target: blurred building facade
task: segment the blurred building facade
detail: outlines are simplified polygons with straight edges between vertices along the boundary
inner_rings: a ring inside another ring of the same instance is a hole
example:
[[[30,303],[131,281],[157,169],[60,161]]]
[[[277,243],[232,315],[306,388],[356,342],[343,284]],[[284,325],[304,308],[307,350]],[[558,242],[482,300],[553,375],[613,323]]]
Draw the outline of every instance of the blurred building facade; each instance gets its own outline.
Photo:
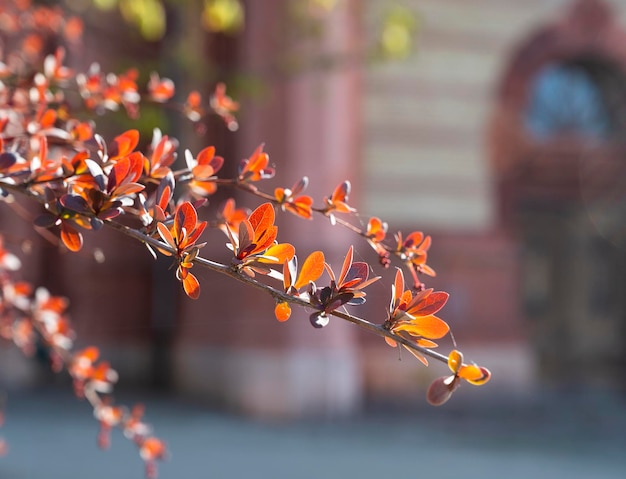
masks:
[[[615,380],[626,359],[626,309],[621,291],[624,273],[623,211],[624,111],[624,42],[626,5],[622,2],[588,0],[523,2],[486,0],[469,2],[414,2],[424,18],[416,59],[366,74],[365,119],[366,209],[406,225],[408,218],[433,234],[432,264],[442,273],[439,284],[453,295],[445,311],[461,347],[466,343],[477,345],[477,360],[493,365],[495,382],[517,391],[534,391],[548,387],[624,387]]]
[[[314,41],[302,40],[288,0],[246,1],[246,28],[236,39],[220,38],[207,46],[203,34],[192,28],[194,14],[183,15],[181,49],[202,46],[227,74],[240,70],[261,78],[262,96],[244,103],[240,131],[232,135],[216,128],[200,141],[181,131],[182,145],[214,143],[233,166],[263,141],[278,172],[270,186],[290,186],[305,174],[311,179],[308,193],[319,201],[347,178],[354,184],[351,202],[358,207],[363,222],[375,214],[389,223],[389,232],[421,230],[434,238],[428,262],[439,274],[425,284],[452,294],[441,315],[451,324],[459,349],[494,372],[493,383],[479,390],[465,386],[460,393],[468,399],[537,392],[547,385],[569,386],[575,382],[619,387],[614,378],[626,361],[626,296],[620,293],[625,274],[622,195],[626,85],[626,4],[617,0],[448,0],[405,0],[418,16],[417,52],[406,60],[370,65],[354,59],[380,17],[384,1],[340,0],[320,22]],[[100,344],[125,382],[147,383],[162,376],[164,385],[238,411],[275,415],[334,414],[355,411],[366,401],[405,400],[420,401],[431,378],[448,373],[442,364],[425,368],[406,354],[401,358],[381,341],[337,320],[321,331],[311,329],[306,311],[297,311],[285,325],[274,321],[272,299],[233,282],[201,272],[202,296],[196,303],[185,298],[166,261],[155,264],[139,245],[128,245],[126,238],[107,238],[105,265],[83,257],[56,256],[48,249],[31,269],[53,292],[70,297],[81,342]],[[376,256],[363,241],[340,228],[279,215],[280,238],[295,243],[301,257],[321,248],[336,270],[351,243],[361,259],[376,264]],[[390,293],[390,276],[369,288],[367,305],[353,312],[383,323]],[[220,250],[226,238],[210,231],[206,240]],[[250,198],[236,197],[242,205],[253,206]],[[441,348],[447,352],[453,344],[442,340]],[[182,89],[194,82],[182,76]]]

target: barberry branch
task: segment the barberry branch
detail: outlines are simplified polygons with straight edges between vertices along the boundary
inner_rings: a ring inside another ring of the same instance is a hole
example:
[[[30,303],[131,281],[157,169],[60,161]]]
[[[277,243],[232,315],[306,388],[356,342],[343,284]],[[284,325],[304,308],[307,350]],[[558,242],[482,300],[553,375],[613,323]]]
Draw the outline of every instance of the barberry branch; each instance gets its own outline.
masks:
[[[79,19],[65,19],[58,10],[33,7],[37,17],[56,21],[29,22],[29,2],[18,2],[5,10],[0,32],[8,25],[33,25],[36,30],[29,39],[55,35],[63,41],[51,52],[43,51],[44,42],[33,42],[30,54],[25,56],[22,44],[11,50],[10,34],[19,37],[31,32],[13,31],[7,33],[7,47],[0,56],[0,195],[7,200],[22,196],[41,204],[42,212],[32,220],[35,228],[73,252],[83,251],[83,231],[113,230],[145,245],[155,257],[160,254],[173,258],[176,276],[188,298],[198,299],[202,287],[192,268],[206,268],[270,295],[275,301],[274,315],[280,322],[289,320],[292,305],[307,309],[312,327],[325,327],[333,316],[382,337],[392,347],[404,347],[426,366],[429,358],[447,364],[453,375],[436,378],[427,391],[428,402],[442,405],[463,380],[479,386],[491,378],[487,368],[464,363],[462,354],[454,349],[447,355],[435,351],[436,341],[450,333],[449,325],[436,315],[448,301],[448,293],[427,288],[420,280],[421,275],[436,275],[426,262],[431,239],[418,230],[405,236],[397,231],[392,242],[386,242],[387,224],[373,216],[363,229],[352,222],[358,211],[349,204],[350,182],[345,180],[320,202],[303,193],[309,182],[305,176],[290,188],[278,187],[271,194],[258,186],[276,173],[262,144],[240,163],[235,178],[217,176],[225,161],[210,145],[195,155],[187,149],[184,154],[186,168],[174,170],[179,143],[156,129],[148,149],[139,151],[140,133],[129,129],[108,142],[99,134],[95,122],[81,120],[75,111],[86,110],[96,115],[119,109],[135,120],[145,102],[179,111],[198,130],[207,114],[218,115],[229,130],[236,130],[238,103],[226,94],[226,85],[218,82],[206,102],[197,90],[189,93],[183,103],[174,102],[175,82],[153,73],[144,89],[138,85],[139,72],[134,68],[120,74],[103,72],[95,63],[85,73],[66,68],[64,42],[76,42],[80,35]],[[166,447],[142,420],[143,408],[129,409],[112,404],[111,393],[118,374],[104,361],[99,361],[99,350],[94,346],[74,351],[75,334],[66,315],[67,300],[13,279],[10,273],[19,267],[19,260],[0,243],[0,336],[11,341],[26,354],[32,354],[37,337],[47,344],[53,369],[66,369],[74,381],[75,394],[89,401],[101,426],[100,445],[108,445],[108,432],[118,426],[138,447],[149,477],[156,475],[155,461],[166,456]],[[388,269],[394,257],[411,275],[412,285],[406,289],[403,268],[396,269],[387,314],[378,324],[347,310],[366,301],[366,288],[381,277],[370,278],[371,265],[354,259],[354,247],[350,246],[337,275],[319,251],[312,252],[299,266],[294,245],[279,242],[275,216],[277,209],[311,221],[315,215],[347,229],[364,240],[377,252],[381,265]],[[232,188],[253,196],[260,204],[251,212],[237,208],[232,197],[225,202],[214,221],[199,221],[198,210],[220,188]],[[206,228],[220,229],[227,237],[232,255],[230,263],[217,262],[200,253]],[[30,215],[16,202],[12,211],[31,222]],[[325,284],[319,280],[324,274],[329,278]]]

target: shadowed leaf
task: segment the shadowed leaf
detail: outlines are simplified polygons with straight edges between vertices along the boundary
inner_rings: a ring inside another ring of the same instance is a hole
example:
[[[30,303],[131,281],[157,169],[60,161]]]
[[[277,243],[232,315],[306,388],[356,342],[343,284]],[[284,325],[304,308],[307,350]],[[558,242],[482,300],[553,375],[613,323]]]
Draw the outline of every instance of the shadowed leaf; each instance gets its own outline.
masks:
[[[320,312],[316,312],[312,314],[311,314],[309,319],[314,328],[322,328],[328,325],[330,320],[330,317]]]

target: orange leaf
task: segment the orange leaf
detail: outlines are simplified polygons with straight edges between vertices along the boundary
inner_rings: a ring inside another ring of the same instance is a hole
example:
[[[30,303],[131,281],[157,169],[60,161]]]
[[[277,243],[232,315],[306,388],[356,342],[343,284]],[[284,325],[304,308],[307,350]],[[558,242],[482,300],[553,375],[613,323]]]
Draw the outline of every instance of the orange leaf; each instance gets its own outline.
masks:
[[[167,207],[172,196],[172,194],[170,186],[168,185],[169,186],[165,186],[162,192],[157,205],[165,212],[167,209]]]
[[[346,203],[351,188],[350,181],[343,181],[334,191],[330,199],[326,198],[324,199],[328,206],[327,211],[331,211],[334,210],[341,213],[351,213],[357,211]]]
[[[255,231],[255,247],[252,253],[256,253],[264,251],[271,246],[274,242],[276,238],[278,229],[277,226],[271,226],[266,229],[261,231]]]
[[[277,244],[272,246],[264,252],[262,256],[257,259],[258,262],[265,263],[269,263],[282,264],[289,261],[294,257],[295,253],[295,248],[291,244],[287,243]]]
[[[275,212],[272,204],[268,202],[261,205],[254,210],[250,215],[248,219],[255,232],[259,232],[264,230],[273,225],[275,220]],[[255,235],[255,239],[257,239],[257,235]]]
[[[224,221],[229,227],[233,229],[237,229],[237,227],[240,222],[248,217],[248,212],[243,209],[236,209],[235,199],[230,198],[224,202],[221,212],[219,214]]]
[[[94,346],[89,346],[84,349],[74,354],[74,358],[77,359],[83,358],[89,360],[87,361],[93,362],[97,360],[99,356],[99,349]]]
[[[463,365],[460,369],[457,374],[460,378],[464,379],[471,384],[476,385],[480,385],[484,384],[490,380],[491,374],[489,370],[483,367],[480,367],[476,365]]]
[[[140,449],[140,455],[143,460],[148,462],[153,461],[157,459],[165,457],[167,450],[165,444],[160,440],[154,437],[147,437],[141,442]]]
[[[192,299],[198,299],[200,292],[200,286],[198,281],[196,277],[192,273],[188,273],[182,280],[184,290],[187,295]]]
[[[242,172],[242,176],[247,176],[248,174],[251,181],[257,181],[263,178],[263,173],[269,162],[269,155],[265,152],[262,151],[264,145],[260,145],[255,151],[249,159],[245,167]]]
[[[187,103],[190,107],[195,108],[196,108],[200,107],[202,102],[202,98],[199,92],[194,90],[190,92],[187,98]]]
[[[386,234],[387,228],[387,224],[382,222],[378,217],[372,217],[368,222],[366,236],[376,242],[380,242],[384,240]]]
[[[401,269],[398,267],[396,274],[394,284],[392,291],[392,310],[394,306],[395,307],[400,300],[404,292],[404,277]]]
[[[205,181],[191,180],[188,184],[191,191],[197,195],[201,197],[205,197],[209,196],[213,194],[217,191],[217,187],[216,183],[212,180]],[[205,167],[195,167],[198,168],[205,168]],[[206,167],[207,169],[211,167]]]
[[[75,229],[64,222],[61,222],[61,238],[65,246],[71,251],[76,252],[82,248],[83,242],[82,234]]]
[[[197,122],[203,117],[204,113],[202,106],[202,97],[198,91],[191,91],[188,96],[184,108],[186,116],[193,122]]]
[[[448,365],[451,371],[456,374],[460,369],[463,363],[463,355],[460,351],[456,350],[452,350],[448,357]]]
[[[331,200],[333,202],[345,202],[347,199],[350,192],[351,186],[350,181],[345,181],[337,186],[332,195]]]
[[[401,322],[393,327],[393,331],[404,331],[413,336],[421,336],[430,339],[439,339],[446,335],[449,331],[448,323],[433,315],[421,317],[414,320]]]
[[[287,196],[285,192],[285,188],[280,187],[276,187],[274,191],[274,195],[276,199],[279,203],[281,203],[287,199]]]
[[[43,128],[49,128],[53,126],[57,118],[57,112],[51,109],[49,109],[44,112],[45,113],[41,116],[40,123]]]
[[[195,228],[188,237],[186,247],[188,247],[192,245],[198,240],[200,236],[206,228],[208,222],[204,221],[202,222],[197,224]]]
[[[75,124],[72,128],[71,133],[74,139],[81,141],[85,141],[93,137],[93,127],[90,123],[86,122],[82,122]]]
[[[416,338],[415,342],[418,345],[425,348],[434,348],[438,347],[438,344],[430,340],[422,338]]]
[[[429,266],[425,264],[421,264],[420,267],[421,272],[427,275],[432,277],[436,277],[436,273],[434,269],[433,269]]]
[[[39,157],[42,164],[47,160],[47,154],[48,144],[47,139],[44,135],[39,138]]]
[[[139,140],[139,131],[135,129],[131,129],[116,137],[114,140],[117,145],[118,149],[116,157],[121,157],[125,156],[130,153],[135,149],[138,144]]]
[[[166,102],[174,96],[175,91],[175,87],[174,83],[171,79],[167,78],[161,79],[158,74],[152,73],[149,80],[148,89],[150,95],[153,100],[159,102]]]
[[[284,204],[285,209],[292,213],[302,217],[306,219],[312,219],[312,210],[313,200],[310,196],[301,196],[289,202]]]
[[[422,241],[424,237],[423,233],[418,231],[419,232],[413,232],[407,236],[407,237],[404,242],[404,246],[407,248],[412,248],[420,244]]]
[[[294,285],[297,290],[311,282],[315,282],[323,274],[325,258],[323,252],[319,251],[315,251],[308,256],[304,262],[297,280]]]

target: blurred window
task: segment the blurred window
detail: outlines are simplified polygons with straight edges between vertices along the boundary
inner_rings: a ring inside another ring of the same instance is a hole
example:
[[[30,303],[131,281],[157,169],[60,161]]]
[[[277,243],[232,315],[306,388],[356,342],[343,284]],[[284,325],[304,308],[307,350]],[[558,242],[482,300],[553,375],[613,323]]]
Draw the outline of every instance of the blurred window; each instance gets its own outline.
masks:
[[[607,137],[611,134],[613,127],[609,110],[605,102],[601,88],[590,72],[580,65],[572,64],[548,65],[541,69],[532,82],[530,89],[529,101],[525,117],[526,128],[537,138],[543,140],[563,134],[573,134],[589,139],[602,139]]]

